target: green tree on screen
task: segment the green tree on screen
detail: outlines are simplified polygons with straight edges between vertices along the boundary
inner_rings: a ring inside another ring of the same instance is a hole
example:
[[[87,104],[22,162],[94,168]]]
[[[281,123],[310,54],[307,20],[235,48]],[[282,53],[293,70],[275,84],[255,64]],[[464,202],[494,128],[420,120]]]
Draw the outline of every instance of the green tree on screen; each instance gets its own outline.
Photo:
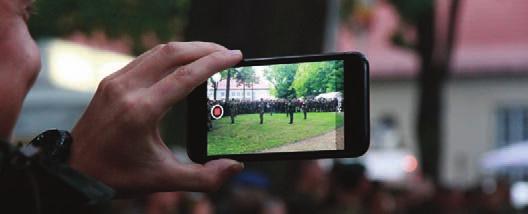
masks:
[[[258,79],[253,68],[251,67],[244,67],[237,69],[235,76],[235,78],[238,85],[242,85],[243,89],[242,94],[243,92],[243,97],[245,100],[245,93],[246,87],[248,87],[252,88],[253,84],[259,81],[258,80]]]
[[[302,63],[298,68],[298,70],[295,76],[295,80],[293,81],[292,86],[295,90],[297,97],[305,97],[316,96],[323,93],[339,91],[343,91],[343,65],[342,61],[330,61],[326,62],[322,62]]]
[[[274,65],[270,66],[270,70],[267,72],[265,72],[265,77],[272,83],[274,87],[271,91],[272,95],[279,98],[295,98],[296,96],[295,89],[291,87],[297,71],[298,65],[296,64],[283,64],[281,65]]]

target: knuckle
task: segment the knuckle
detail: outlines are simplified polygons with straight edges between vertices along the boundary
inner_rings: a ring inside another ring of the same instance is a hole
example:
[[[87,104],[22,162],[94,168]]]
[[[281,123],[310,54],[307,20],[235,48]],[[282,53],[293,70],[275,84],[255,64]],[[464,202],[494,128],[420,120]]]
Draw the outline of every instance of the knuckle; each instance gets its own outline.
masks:
[[[163,48],[166,44],[158,44],[152,48],[153,51],[157,51]]]
[[[98,87],[97,91],[102,91],[106,90],[106,89],[110,83],[111,79],[112,79],[111,75],[109,76],[108,76],[102,79],[99,84]]]
[[[135,99],[135,97],[131,96],[124,96],[117,99],[117,100],[119,107],[121,110],[121,117],[125,123],[130,124],[128,125],[135,124],[139,124],[145,121],[146,117],[145,111],[143,103],[139,100]]]
[[[124,84],[114,79],[110,79],[108,80],[102,81],[101,86],[104,93],[109,98],[114,98],[124,96],[124,95],[126,92],[126,88]]]
[[[174,73],[176,77],[181,78],[186,78],[190,76],[191,76],[192,72],[193,69],[189,66],[181,66],[177,68]]]
[[[170,55],[176,53],[181,50],[181,43],[177,42],[169,42],[161,47],[160,50],[161,50],[163,54],[167,54]]]
[[[196,83],[196,82],[192,76],[193,76],[194,69],[189,66],[182,66],[178,68],[177,68],[172,77],[173,81],[181,86],[186,89],[194,88]]]
[[[194,84],[194,80],[192,78],[192,74],[194,69],[189,66],[181,66],[175,70],[173,76],[174,81],[183,86],[188,87]]]

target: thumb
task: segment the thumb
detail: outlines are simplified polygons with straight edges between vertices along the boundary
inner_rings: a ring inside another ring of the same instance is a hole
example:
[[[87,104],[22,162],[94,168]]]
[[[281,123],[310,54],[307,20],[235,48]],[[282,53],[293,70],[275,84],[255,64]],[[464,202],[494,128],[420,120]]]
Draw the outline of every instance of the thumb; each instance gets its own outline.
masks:
[[[181,190],[196,191],[201,191],[205,192],[218,190],[225,181],[234,175],[242,171],[244,167],[243,163],[238,162],[234,160],[228,159],[220,159],[214,160],[208,162],[203,165],[195,164],[188,164],[184,165],[184,169],[176,170],[180,172],[174,176],[178,178],[172,181],[178,182],[178,184],[175,184],[177,189]]]
[[[207,170],[218,176],[221,181],[224,181],[243,170],[244,166],[244,164],[240,162],[234,160],[228,159],[217,159],[219,160],[215,160],[207,162],[204,166]]]

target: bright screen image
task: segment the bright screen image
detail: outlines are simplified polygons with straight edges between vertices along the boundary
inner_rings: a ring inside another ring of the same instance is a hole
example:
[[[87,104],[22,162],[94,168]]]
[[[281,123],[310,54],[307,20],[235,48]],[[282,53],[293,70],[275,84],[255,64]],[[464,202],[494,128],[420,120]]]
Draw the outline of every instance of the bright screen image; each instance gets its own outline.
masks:
[[[305,62],[300,63],[242,67],[227,69],[211,77],[207,82],[208,111],[207,156],[219,155],[246,154],[285,152],[298,152],[332,150],[344,150],[344,124],[343,91],[344,65],[343,60],[333,60],[331,61]]]

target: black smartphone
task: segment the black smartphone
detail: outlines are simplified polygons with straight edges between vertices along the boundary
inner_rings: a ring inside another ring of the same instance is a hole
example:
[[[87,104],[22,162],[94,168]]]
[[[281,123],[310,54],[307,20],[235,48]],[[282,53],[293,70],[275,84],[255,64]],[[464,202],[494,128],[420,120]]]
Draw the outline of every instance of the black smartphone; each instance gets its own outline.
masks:
[[[253,161],[356,157],[365,153],[369,146],[369,65],[366,57],[357,52],[250,59],[245,59],[236,66],[213,75],[208,81],[195,89],[188,98],[189,109],[187,150],[190,158],[195,162],[203,163],[213,159],[228,158],[240,161]]]

